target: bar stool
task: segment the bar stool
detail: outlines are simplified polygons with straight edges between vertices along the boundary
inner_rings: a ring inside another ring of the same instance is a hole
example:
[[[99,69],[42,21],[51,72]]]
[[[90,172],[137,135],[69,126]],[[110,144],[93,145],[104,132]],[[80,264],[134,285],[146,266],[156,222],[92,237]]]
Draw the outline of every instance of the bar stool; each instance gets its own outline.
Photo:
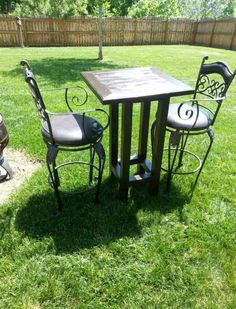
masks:
[[[95,179],[97,183],[97,188],[95,196],[95,201],[98,201],[102,178],[105,161],[105,152],[102,143],[101,144],[104,130],[109,126],[109,116],[105,111],[99,108],[86,110],[78,112],[73,111],[70,103],[77,103],[77,107],[86,103],[88,95],[85,89],[81,87],[65,87],[65,102],[70,112],[62,113],[55,113],[47,110],[45,104],[33,73],[29,64],[26,60],[21,61],[21,65],[25,67],[25,80],[29,87],[37,109],[41,123],[41,129],[42,137],[46,145],[47,149],[46,161],[49,173],[49,184],[53,187],[58,205],[59,211],[62,210],[62,206],[60,184],[61,182],[59,170],[70,165],[76,164],[89,166],[89,184]],[[59,151],[72,152],[80,152],[85,150],[89,150],[90,156],[88,163],[80,160],[63,162],[62,164],[57,165],[56,161]],[[105,113],[108,122],[103,127],[97,120],[86,115],[92,112],[100,112]],[[77,95],[70,91],[80,90],[84,91],[85,97],[81,102]],[[95,166],[95,155],[98,159],[98,164]],[[94,172],[96,171],[97,175],[98,176],[94,177]],[[68,101],[71,97],[71,102]]]
[[[226,96],[227,91],[235,76],[236,70],[232,73],[228,66],[224,62],[205,63],[208,58],[206,55],[202,60],[196,83],[194,95],[192,99],[183,102],[179,104],[170,104],[168,114],[166,131],[170,133],[168,147],[164,149],[164,154],[167,153],[167,166],[162,166],[162,170],[167,171],[167,193],[170,189],[172,176],[176,174],[185,175],[197,173],[193,188],[195,187],[205,163],[211,149],[214,138],[213,126],[215,122],[222,104]],[[207,134],[209,138],[209,145],[202,159],[198,154],[187,149],[188,142],[193,140],[193,136]],[[186,171],[181,170],[185,163],[184,158],[188,156],[197,161],[197,167]],[[151,126],[151,139],[153,144],[154,133],[156,128],[156,119]]]

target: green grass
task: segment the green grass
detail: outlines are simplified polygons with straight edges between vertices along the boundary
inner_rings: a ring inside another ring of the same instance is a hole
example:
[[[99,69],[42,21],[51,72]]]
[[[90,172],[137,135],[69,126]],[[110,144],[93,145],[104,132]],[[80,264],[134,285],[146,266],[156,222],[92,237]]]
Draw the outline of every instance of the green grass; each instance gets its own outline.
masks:
[[[8,202],[0,207],[0,308],[236,308],[236,188],[235,145],[236,115],[235,103],[236,93],[236,83],[234,82],[215,125],[215,142],[192,199],[189,192],[194,177],[175,177],[169,198],[164,194],[165,176],[163,172],[159,197],[150,196],[145,186],[130,191],[130,197],[127,203],[123,203],[116,199],[117,183],[108,179],[108,161],[106,165],[102,188],[100,205],[94,205],[92,194],[62,198],[65,205],[62,215],[55,217],[54,212],[56,207],[54,195],[46,180],[47,172],[44,164],[22,187],[13,194]],[[193,86],[202,57],[208,53],[211,61],[220,60],[229,64],[235,70],[236,52],[202,47],[178,46],[137,46],[132,47],[114,47],[104,48],[104,61],[96,61],[98,48],[0,48],[0,110],[6,120],[10,135],[10,144],[12,148],[23,150],[40,161],[44,162],[45,148],[40,135],[40,126],[35,109],[23,79],[23,70],[19,63],[24,58],[29,60],[41,88],[62,87],[66,85],[85,85],[80,77],[80,71],[142,66],[153,66]],[[139,107],[134,107],[134,132],[138,132]],[[99,105],[99,102],[90,91],[89,106]],[[104,146],[108,154],[108,131],[104,138]],[[133,152],[136,151],[137,133],[133,135]],[[53,108],[55,99],[54,94],[47,94]],[[152,119],[157,105],[153,104]],[[86,181],[81,176],[80,182]]]

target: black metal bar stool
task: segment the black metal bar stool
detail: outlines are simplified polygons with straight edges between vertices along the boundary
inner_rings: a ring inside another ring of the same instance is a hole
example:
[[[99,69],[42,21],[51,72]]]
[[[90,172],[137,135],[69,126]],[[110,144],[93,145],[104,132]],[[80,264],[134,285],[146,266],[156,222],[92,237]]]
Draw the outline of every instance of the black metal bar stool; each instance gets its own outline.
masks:
[[[208,58],[206,55],[202,61],[196,82],[195,91],[192,99],[184,101],[180,104],[170,104],[168,114],[166,130],[170,133],[168,147],[164,149],[164,154],[167,153],[167,166],[162,166],[162,170],[167,171],[167,191],[170,192],[171,181],[172,175],[176,174],[185,175],[197,173],[193,188],[195,188],[200,175],[210,151],[214,140],[214,136],[213,127],[221,106],[226,96],[227,91],[235,76],[236,70],[232,73],[227,65],[222,62],[205,63]],[[198,154],[187,149],[188,142],[190,141],[192,136],[202,135],[203,134],[207,134],[209,138],[209,144],[204,156],[201,159]],[[180,169],[185,165],[185,159],[187,156],[197,161],[197,166],[192,169],[184,171]],[[152,123],[151,134],[152,143],[153,145],[154,132],[156,128],[156,120]]]
[[[95,201],[98,201],[103,172],[105,161],[105,152],[101,142],[104,130],[109,126],[109,116],[103,109],[91,109],[79,112],[73,112],[72,108],[70,103],[75,103],[76,107],[83,105],[87,101],[88,95],[85,89],[81,87],[69,87],[65,88],[65,101],[69,110],[67,113],[53,113],[47,110],[33,73],[29,64],[26,60],[21,61],[21,65],[25,66],[25,80],[31,91],[41,122],[41,131],[43,139],[47,147],[47,152],[46,161],[49,173],[49,184],[53,187],[59,208],[60,211],[62,208],[60,184],[61,182],[59,174],[59,170],[64,167],[75,164],[84,165],[89,166],[89,184],[96,178],[97,182],[97,188],[95,197]],[[65,162],[61,164],[57,164],[56,160],[59,151],[75,152],[89,150],[90,156],[89,161],[84,161],[80,160]],[[97,112],[96,111],[105,113],[107,117],[107,122],[105,126],[103,126],[95,119],[86,115],[89,113]],[[85,97],[81,104],[77,95],[70,91],[80,90],[84,91]],[[95,155],[98,159],[98,164],[95,164]],[[94,176],[94,171],[97,171],[97,177]],[[72,102],[68,102],[70,98]]]

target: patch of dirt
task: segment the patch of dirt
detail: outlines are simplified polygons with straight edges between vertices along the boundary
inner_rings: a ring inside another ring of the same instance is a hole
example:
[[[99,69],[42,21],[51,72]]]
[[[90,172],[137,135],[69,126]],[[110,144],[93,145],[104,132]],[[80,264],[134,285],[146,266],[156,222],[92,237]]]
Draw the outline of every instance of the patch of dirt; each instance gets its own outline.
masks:
[[[0,204],[6,202],[8,198],[16,189],[20,187],[20,186],[25,180],[30,178],[35,171],[35,170],[39,168],[40,164],[39,162],[38,162],[26,155],[22,152],[7,147],[4,151],[4,156],[6,157],[8,162],[10,166],[13,171],[13,176],[11,179],[0,182]]]

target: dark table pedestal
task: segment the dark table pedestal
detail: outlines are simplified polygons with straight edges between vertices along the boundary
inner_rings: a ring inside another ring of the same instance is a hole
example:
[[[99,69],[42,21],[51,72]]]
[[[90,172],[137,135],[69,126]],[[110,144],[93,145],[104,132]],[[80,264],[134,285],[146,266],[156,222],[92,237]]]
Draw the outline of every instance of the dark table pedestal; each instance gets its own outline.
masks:
[[[129,69],[123,69],[103,71],[86,72],[82,72],[81,76],[103,104],[108,104],[110,111],[110,172],[118,178],[120,183],[119,192],[120,199],[126,200],[128,196],[128,190],[129,186],[149,181],[150,185],[150,190],[154,195],[158,192],[160,177],[162,156],[169,103],[171,97],[190,94],[194,92],[192,88],[185,84],[153,68],[133,68]],[[131,157],[132,116],[132,115],[134,102],[141,104],[139,133],[138,152],[137,156]],[[156,115],[157,120],[157,124],[154,136],[154,143],[151,163],[147,161],[147,150],[150,110],[151,103],[158,100],[158,107]],[[121,144],[118,145],[119,137],[118,122],[119,124],[119,112],[118,105],[121,105]],[[130,165],[137,164],[137,174],[132,176],[130,173]],[[120,159],[118,159],[118,146],[120,146]]]
[[[120,184],[118,195],[121,200],[126,200],[128,197],[128,187],[145,182],[149,182],[150,190],[153,194],[157,194],[158,192],[161,168],[162,152],[164,142],[166,121],[167,117],[169,103],[169,99],[165,100],[160,100],[158,104],[158,108],[156,116],[158,120],[157,128],[155,134],[158,138],[154,138],[155,142],[153,146],[153,155],[152,164],[147,158],[147,150],[149,130],[150,106],[150,102],[146,102],[140,103],[141,106],[139,132],[138,149],[138,155],[131,156],[132,117],[133,105],[132,103],[128,104],[122,104],[121,137],[121,158],[118,160],[118,105],[110,105],[110,115],[111,119],[110,128],[110,172],[116,176],[119,180]],[[134,175],[130,175],[130,165],[137,165],[137,173]]]

